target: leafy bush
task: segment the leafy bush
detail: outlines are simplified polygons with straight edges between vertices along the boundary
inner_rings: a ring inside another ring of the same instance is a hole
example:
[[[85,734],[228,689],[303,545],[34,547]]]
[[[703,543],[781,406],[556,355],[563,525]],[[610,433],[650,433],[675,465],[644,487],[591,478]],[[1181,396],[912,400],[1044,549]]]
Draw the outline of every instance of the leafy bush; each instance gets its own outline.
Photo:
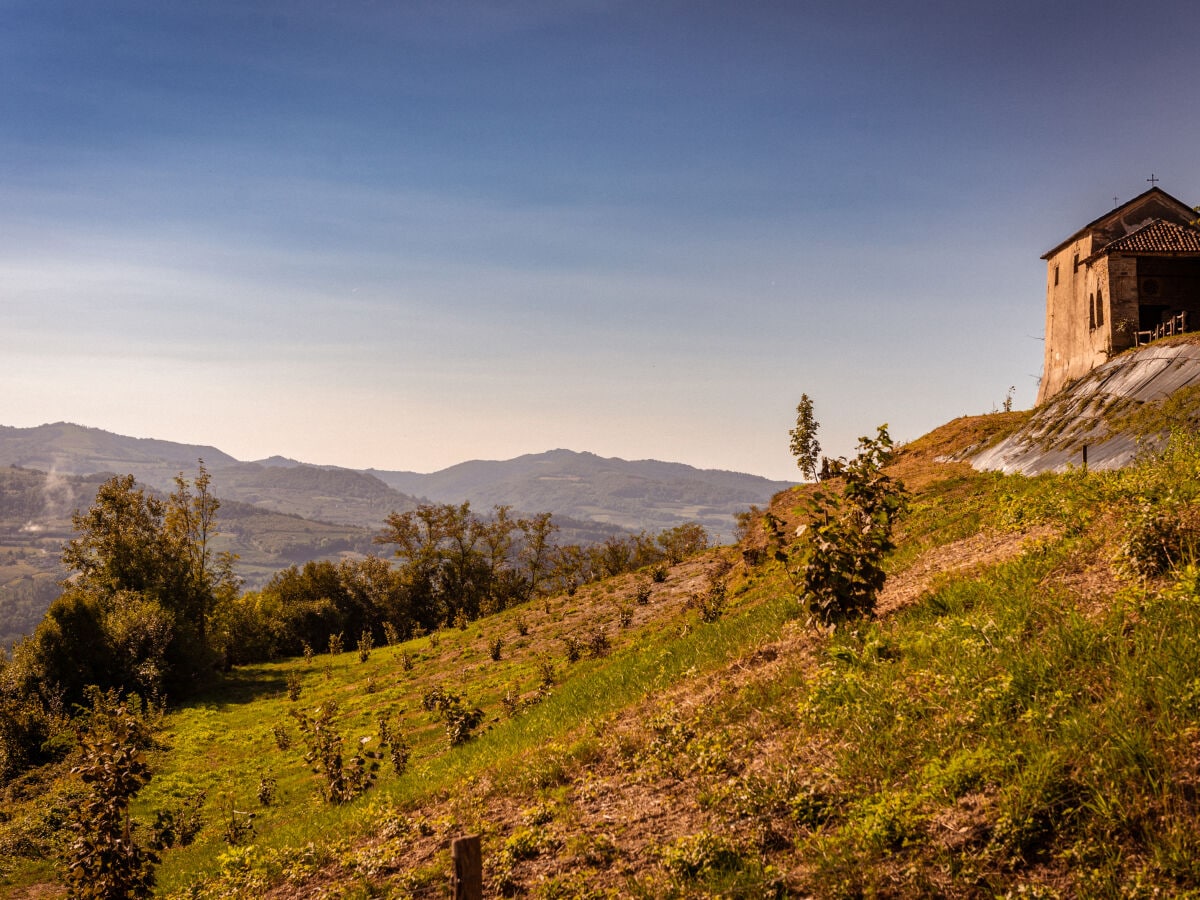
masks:
[[[201,790],[194,793],[174,809],[165,809],[157,811],[153,825],[151,847],[156,850],[168,849],[177,845],[182,847],[190,845],[203,826],[202,808],[207,795],[205,791]]]
[[[360,662],[367,662],[374,645],[373,637],[370,631],[365,629],[361,634],[357,646],[358,655]]]
[[[393,727],[387,715],[381,715],[377,721],[379,733],[381,749],[387,749],[396,775],[403,775],[407,769],[410,753],[410,749],[398,729]]]
[[[860,437],[858,455],[848,463],[838,461],[833,467],[835,474],[844,480],[840,496],[820,492],[814,495],[815,516],[803,533],[807,558],[801,574],[803,591],[813,618],[823,624],[837,623],[849,618],[870,615],[886,577],[883,567],[883,556],[894,547],[891,537],[894,520],[905,508],[904,486],[883,473],[882,468],[890,458],[893,445],[884,424],[874,438]]]
[[[257,793],[257,798],[260,804],[265,807],[269,807],[274,803],[276,795],[277,783],[276,779],[266,771],[260,772]]]
[[[1143,578],[1158,577],[1195,559],[1200,539],[1200,511],[1190,504],[1183,503],[1172,495],[1157,502],[1146,499],[1141,500],[1134,515],[1126,522],[1120,553],[1127,568],[1134,574]]]
[[[468,741],[473,732],[483,720],[484,714],[482,710],[476,707],[472,707],[459,695],[446,691],[439,686],[426,693],[422,700],[422,707],[428,711],[437,712],[443,721],[450,746],[457,746]]]
[[[150,896],[154,882],[154,867],[158,859],[153,850],[139,846],[133,838],[128,808],[131,800],[152,777],[139,744],[146,729],[123,703],[101,721],[92,720],[92,728],[80,734],[81,762],[70,770],[91,788],[89,794],[72,805],[70,824],[76,835],[68,851],[68,892],[70,897],[100,900]]]
[[[579,639],[573,635],[568,635],[562,638],[564,643],[566,656],[568,663],[573,663],[577,661],[581,658],[583,645]]]
[[[291,715],[296,719],[307,748],[304,757],[320,780],[321,795],[326,801],[339,804],[348,802],[369,788],[375,779],[378,768],[377,754],[364,749],[370,738],[361,738],[354,754],[344,762],[342,753],[343,738],[334,730],[333,720],[338,708],[336,702],[328,701],[308,715],[301,711],[293,710]]]
[[[727,601],[727,587],[719,578],[710,578],[707,588],[703,593],[691,595],[687,604],[696,608],[699,612],[701,620],[706,623],[713,623],[719,620],[724,613]]]
[[[611,646],[610,640],[607,634],[601,626],[595,626],[592,631],[587,642],[589,655],[593,658],[600,658],[606,656],[610,652]]]
[[[694,834],[683,836],[659,850],[659,857],[669,872],[681,880],[692,881],[724,873],[735,872],[743,868],[745,864],[741,854],[734,844],[725,837],[705,831]]]
[[[256,814],[251,811],[237,810],[235,799],[231,793],[226,793],[221,795],[218,802],[222,815],[222,838],[229,846],[237,846],[243,843],[254,834],[254,821]]]

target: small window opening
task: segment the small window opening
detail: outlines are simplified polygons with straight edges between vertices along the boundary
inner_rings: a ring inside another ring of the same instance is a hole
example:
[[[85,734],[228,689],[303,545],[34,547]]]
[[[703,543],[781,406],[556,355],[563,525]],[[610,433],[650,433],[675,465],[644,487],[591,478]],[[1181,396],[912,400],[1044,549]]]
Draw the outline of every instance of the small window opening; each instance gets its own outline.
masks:
[[[1089,330],[1095,330],[1096,326],[1096,319],[1095,296],[1094,294],[1089,294]]]
[[[1056,287],[1059,283],[1059,266],[1055,264],[1054,270],[1053,279],[1053,283]]]
[[[1104,317],[1102,292],[1099,288],[1096,293],[1096,307],[1095,312],[1096,326],[1100,327],[1104,325]]]
[[[1079,254],[1075,252],[1073,259],[1073,271],[1077,271],[1079,264]]]

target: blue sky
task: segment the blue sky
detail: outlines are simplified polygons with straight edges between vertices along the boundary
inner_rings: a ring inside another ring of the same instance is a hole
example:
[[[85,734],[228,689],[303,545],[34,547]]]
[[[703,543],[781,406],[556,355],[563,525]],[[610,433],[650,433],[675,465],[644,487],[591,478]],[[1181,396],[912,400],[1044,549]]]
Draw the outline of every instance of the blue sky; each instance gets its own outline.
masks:
[[[787,436],[801,392],[814,398],[826,453],[843,454],[880,422],[910,440],[954,416],[992,411],[1015,384],[1017,406],[1031,405],[1041,367],[1045,250],[1110,207],[1143,191],[1152,171],[1173,195],[1200,204],[1200,119],[1195,54],[1200,8],[1192,3],[958,2],[417,2],[86,2],[0,0],[0,424],[29,426],[62,419],[138,436],[213,444],[245,460],[278,453],[311,462],[428,471],[473,458],[503,458],[557,447],[794,477]]]

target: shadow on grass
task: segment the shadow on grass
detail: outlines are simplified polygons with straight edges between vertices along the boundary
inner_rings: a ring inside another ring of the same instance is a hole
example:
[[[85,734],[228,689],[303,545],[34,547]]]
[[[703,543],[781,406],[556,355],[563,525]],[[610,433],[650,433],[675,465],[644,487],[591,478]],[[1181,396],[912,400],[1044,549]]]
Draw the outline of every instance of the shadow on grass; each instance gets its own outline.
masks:
[[[272,670],[266,670],[253,665],[226,673],[217,677],[195,696],[182,705],[221,710],[281,694],[286,691],[286,678],[283,672]]]

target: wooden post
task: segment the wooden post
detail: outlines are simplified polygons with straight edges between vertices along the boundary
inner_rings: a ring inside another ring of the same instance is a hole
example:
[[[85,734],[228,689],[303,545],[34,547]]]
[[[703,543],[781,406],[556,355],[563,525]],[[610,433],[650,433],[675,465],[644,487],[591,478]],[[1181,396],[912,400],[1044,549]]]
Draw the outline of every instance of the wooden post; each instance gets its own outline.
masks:
[[[1085,473],[1087,472],[1088,464],[1088,446],[1083,444],[1082,453],[1082,466]]]
[[[483,892],[481,846],[479,835],[454,838],[451,843],[451,852],[454,869],[451,882],[453,900],[482,900]]]

